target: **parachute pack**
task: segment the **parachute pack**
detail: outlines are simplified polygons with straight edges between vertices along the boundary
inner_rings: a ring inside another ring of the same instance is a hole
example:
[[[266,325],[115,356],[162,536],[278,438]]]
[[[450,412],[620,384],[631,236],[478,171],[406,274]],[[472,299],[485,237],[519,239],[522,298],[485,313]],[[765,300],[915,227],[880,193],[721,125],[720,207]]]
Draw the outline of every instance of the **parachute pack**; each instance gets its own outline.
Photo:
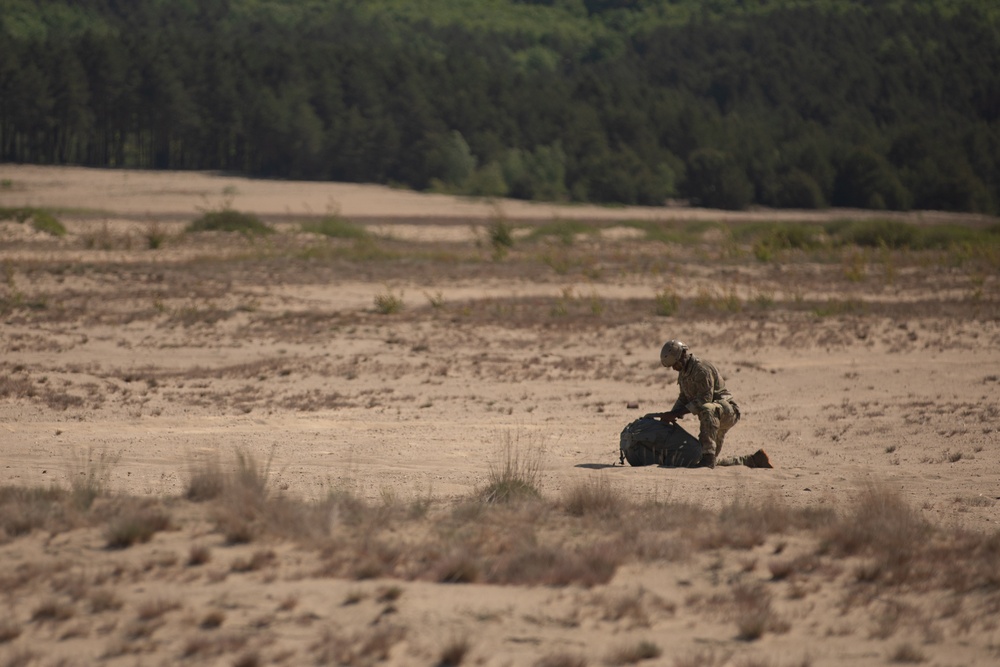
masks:
[[[661,465],[671,467],[696,467],[701,460],[702,448],[697,438],[675,423],[664,422],[648,417],[642,417],[626,426],[621,434],[620,447],[621,453],[620,460],[622,464],[627,460],[631,466]]]

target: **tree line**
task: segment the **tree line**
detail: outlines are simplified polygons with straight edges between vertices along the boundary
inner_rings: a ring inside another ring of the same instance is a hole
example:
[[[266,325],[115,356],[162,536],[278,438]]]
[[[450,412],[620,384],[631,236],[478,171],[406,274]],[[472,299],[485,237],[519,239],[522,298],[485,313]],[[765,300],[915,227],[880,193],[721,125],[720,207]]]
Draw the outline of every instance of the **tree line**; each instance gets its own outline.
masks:
[[[754,12],[737,0],[694,3],[663,0],[532,0],[483,2],[497,11],[513,8],[502,23],[475,20],[475,3],[440,0],[442,17],[403,12],[394,0],[205,0],[125,2],[118,0],[0,0],[0,161],[160,169],[220,170],[266,177],[386,183],[486,196],[653,205],[678,197],[704,206],[737,209],[753,205],[814,208],[831,206],[997,212],[1000,205],[1000,22],[987,3],[966,0],[799,3],[759,1]],[[664,8],[687,6],[682,18]]]

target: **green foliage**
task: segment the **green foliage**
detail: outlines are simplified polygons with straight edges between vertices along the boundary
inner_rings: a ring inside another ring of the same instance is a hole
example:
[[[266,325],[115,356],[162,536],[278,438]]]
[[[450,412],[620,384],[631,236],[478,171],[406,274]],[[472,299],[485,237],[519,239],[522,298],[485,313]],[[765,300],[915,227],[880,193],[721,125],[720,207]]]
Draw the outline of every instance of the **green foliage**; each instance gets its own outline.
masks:
[[[302,231],[327,236],[333,238],[338,238],[358,240],[364,240],[370,238],[370,234],[362,226],[335,215],[329,215],[318,221],[303,222],[301,226]]]
[[[696,150],[688,160],[687,171],[686,192],[694,204],[706,207],[737,210],[746,208],[752,200],[753,189],[745,174],[730,154],[710,148]]]
[[[377,294],[374,298],[374,303],[376,311],[380,314],[387,315],[395,314],[402,311],[404,306],[403,295],[394,293],[391,289],[387,289]]]
[[[46,210],[26,207],[24,208],[0,208],[0,220],[14,220],[20,223],[24,223],[30,220],[33,228],[39,231],[55,236],[64,236],[67,232],[66,228],[56,217]]]
[[[233,0],[228,3],[112,3],[0,0],[0,98],[7,102],[0,127],[0,161],[155,169],[209,169],[269,177],[389,183],[478,196],[656,205],[682,195],[703,206],[740,210],[752,204],[809,210],[830,205],[890,210],[921,208],[996,213],[1000,204],[1000,128],[994,91],[1000,88],[1000,5],[989,0],[860,1],[620,0],[369,0]]]
[[[656,293],[654,298],[655,306],[655,315],[663,317],[669,317],[675,315],[679,307],[680,300],[677,294],[671,288],[666,288]]]
[[[506,254],[514,245],[513,230],[511,226],[503,217],[498,215],[488,225],[487,232],[491,246],[493,251],[494,259],[502,259]]]
[[[247,236],[255,236],[271,234],[273,230],[262,222],[257,216],[226,208],[221,210],[205,212],[187,226],[186,231],[191,232],[219,231],[224,232],[238,232]]]

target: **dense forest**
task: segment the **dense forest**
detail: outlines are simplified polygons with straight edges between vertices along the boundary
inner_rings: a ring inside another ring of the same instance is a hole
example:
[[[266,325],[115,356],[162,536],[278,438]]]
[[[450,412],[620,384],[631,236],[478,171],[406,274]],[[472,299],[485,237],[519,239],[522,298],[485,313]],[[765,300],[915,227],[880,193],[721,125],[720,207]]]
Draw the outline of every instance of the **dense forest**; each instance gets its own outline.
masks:
[[[0,161],[166,169],[220,170],[269,177],[387,183],[422,189],[535,199],[658,205],[674,197],[718,208],[851,206],[878,209],[938,209],[996,213],[1000,208],[1000,5],[991,0],[61,0],[0,0]]]

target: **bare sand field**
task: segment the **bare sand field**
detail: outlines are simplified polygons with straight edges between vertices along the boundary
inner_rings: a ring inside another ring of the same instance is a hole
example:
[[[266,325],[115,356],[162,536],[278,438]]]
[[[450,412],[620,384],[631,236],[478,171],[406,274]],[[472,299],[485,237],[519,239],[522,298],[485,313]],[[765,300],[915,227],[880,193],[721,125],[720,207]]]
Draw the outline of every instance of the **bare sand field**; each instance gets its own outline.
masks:
[[[1000,665],[1000,262],[995,249],[901,250],[836,246],[761,255],[732,230],[766,223],[871,218],[863,211],[726,213],[688,208],[618,208],[479,201],[360,185],[263,181],[212,174],[137,172],[0,165],[0,208],[32,207],[52,210],[68,232],[56,237],[14,220],[0,221],[0,665],[590,665],[749,666],[926,664]],[[766,448],[776,468],[679,469],[618,466],[619,432],[642,413],[669,409],[676,395],[676,374],[659,366],[658,349],[672,337],[719,366],[745,415],[726,440],[726,455]],[[203,211],[227,208],[255,214],[275,232],[267,235],[184,231]],[[979,228],[996,220],[925,212],[878,216],[923,225],[944,222]],[[498,479],[509,482],[514,499],[491,503]],[[326,235],[302,228],[325,218],[339,223]]]

